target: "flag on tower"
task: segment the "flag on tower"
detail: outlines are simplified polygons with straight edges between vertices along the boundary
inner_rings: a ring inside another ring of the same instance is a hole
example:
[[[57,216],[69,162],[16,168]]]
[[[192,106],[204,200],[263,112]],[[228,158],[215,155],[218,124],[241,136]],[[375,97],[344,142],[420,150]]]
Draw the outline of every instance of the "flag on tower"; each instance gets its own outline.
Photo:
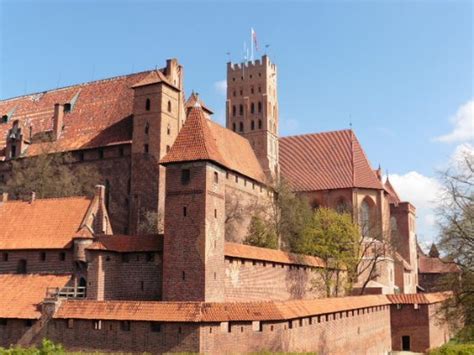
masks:
[[[259,50],[258,46],[257,35],[253,28],[251,28],[251,35],[254,46],[257,52]]]

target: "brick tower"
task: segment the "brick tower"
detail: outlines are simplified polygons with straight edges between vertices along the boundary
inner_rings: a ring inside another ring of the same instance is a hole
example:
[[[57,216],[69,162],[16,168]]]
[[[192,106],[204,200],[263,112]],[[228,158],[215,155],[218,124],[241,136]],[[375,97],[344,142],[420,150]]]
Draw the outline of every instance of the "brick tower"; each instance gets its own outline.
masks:
[[[224,257],[225,227],[225,182],[226,172],[224,168],[214,162],[220,159],[215,139],[208,125],[208,119],[199,104],[189,112],[187,120],[171,150],[161,162],[166,165],[166,189],[165,228],[163,258],[163,301],[197,301],[220,302],[224,301],[224,274],[225,270]]]
[[[140,82],[134,85],[133,128],[130,192],[130,222],[129,233],[136,234],[141,221],[147,212],[158,212],[160,230],[162,226],[164,213],[165,168],[159,166],[159,161],[172,146],[185,119],[183,88],[183,69],[176,59],[169,59],[165,69],[153,71]]]
[[[279,127],[277,89],[277,70],[276,65],[270,62],[268,56],[264,55],[261,59],[254,62],[250,62],[235,64],[228,62],[227,67],[227,86],[226,127],[242,135],[249,140],[261,165],[270,183],[279,178],[279,168],[278,161],[279,157],[278,134]]]

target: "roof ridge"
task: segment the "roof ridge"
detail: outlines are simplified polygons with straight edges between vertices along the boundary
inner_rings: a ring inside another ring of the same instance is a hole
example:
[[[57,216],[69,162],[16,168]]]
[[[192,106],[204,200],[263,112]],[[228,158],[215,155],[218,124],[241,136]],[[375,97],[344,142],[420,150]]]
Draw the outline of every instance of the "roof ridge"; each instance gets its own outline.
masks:
[[[40,94],[50,93],[64,90],[69,89],[75,87],[84,86],[104,82],[117,80],[145,73],[154,71],[156,69],[150,69],[142,71],[127,74],[123,74],[110,77],[73,84],[53,89],[38,91],[26,94],[20,95],[15,96],[4,99],[0,99],[0,104],[6,102]]]
[[[341,129],[339,130],[334,130],[318,132],[309,133],[297,134],[298,135],[283,136],[279,137],[279,140],[284,139],[289,139],[303,137],[319,135],[325,135],[335,133],[340,133],[350,131],[352,131],[352,129]]]
[[[67,196],[65,197],[56,197],[40,198],[36,198],[33,203],[34,204],[38,202],[44,201],[59,200],[65,200],[80,199],[91,200],[93,199],[87,196]],[[30,204],[32,203],[28,200],[8,200],[4,203],[25,203]]]

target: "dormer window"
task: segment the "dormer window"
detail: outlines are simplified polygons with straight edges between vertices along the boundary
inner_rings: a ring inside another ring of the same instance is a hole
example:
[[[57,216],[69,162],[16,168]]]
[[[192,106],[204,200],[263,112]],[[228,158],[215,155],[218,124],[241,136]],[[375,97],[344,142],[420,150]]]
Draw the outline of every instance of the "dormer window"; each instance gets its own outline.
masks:
[[[145,107],[146,111],[150,111],[151,106],[151,102],[149,98],[146,99],[146,103]]]

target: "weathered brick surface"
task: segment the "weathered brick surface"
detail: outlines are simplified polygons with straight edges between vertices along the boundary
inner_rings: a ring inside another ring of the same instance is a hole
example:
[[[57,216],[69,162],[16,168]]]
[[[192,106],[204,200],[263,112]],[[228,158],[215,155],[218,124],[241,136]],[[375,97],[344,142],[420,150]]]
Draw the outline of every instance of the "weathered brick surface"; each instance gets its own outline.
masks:
[[[204,163],[176,164],[167,167],[164,249],[163,286],[163,300],[223,301],[224,251],[224,223],[225,199],[223,178],[224,174],[223,170],[211,164]],[[185,184],[181,183],[182,169],[190,169],[190,180]],[[215,172],[218,177],[218,183],[214,181]]]
[[[253,328],[251,322],[231,322],[229,327],[217,324],[201,327],[201,352],[214,353],[264,351],[289,351],[296,352],[315,351],[321,354],[385,354],[390,350],[391,345],[389,319],[390,315],[388,305],[383,307],[360,310],[345,312],[279,322],[261,322],[261,332],[258,325]]]
[[[55,273],[59,274],[70,273],[74,272],[73,254],[71,249],[66,250],[0,250],[0,273],[17,273],[18,267],[20,260],[26,260],[26,273]],[[65,259],[62,261],[60,257],[63,252]],[[45,260],[41,259],[44,252]],[[6,257],[8,260],[4,261]]]
[[[316,298],[321,297],[325,294],[321,277],[316,270],[311,268],[297,265],[289,265],[270,262],[256,261],[231,258],[226,258],[225,265],[225,301],[275,300],[282,300]]]
[[[91,251],[88,254],[89,265],[87,274],[88,288],[87,296],[89,299],[104,300],[160,300],[162,296],[162,258],[161,253],[152,253],[153,256],[151,260],[148,253],[128,253],[125,255],[122,253]]]
[[[120,321],[101,321],[101,329],[94,329],[94,320],[73,320],[72,328],[68,328],[68,320],[53,320],[48,323],[46,334],[47,338],[64,345],[66,349],[70,350],[93,351],[99,350],[106,351],[135,352],[140,353],[145,351],[154,353],[175,352],[199,352],[199,325],[195,324],[166,323],[162,325],[159,332],[152,332],[150,322],[131,322],[129,331],[123,329]]]

